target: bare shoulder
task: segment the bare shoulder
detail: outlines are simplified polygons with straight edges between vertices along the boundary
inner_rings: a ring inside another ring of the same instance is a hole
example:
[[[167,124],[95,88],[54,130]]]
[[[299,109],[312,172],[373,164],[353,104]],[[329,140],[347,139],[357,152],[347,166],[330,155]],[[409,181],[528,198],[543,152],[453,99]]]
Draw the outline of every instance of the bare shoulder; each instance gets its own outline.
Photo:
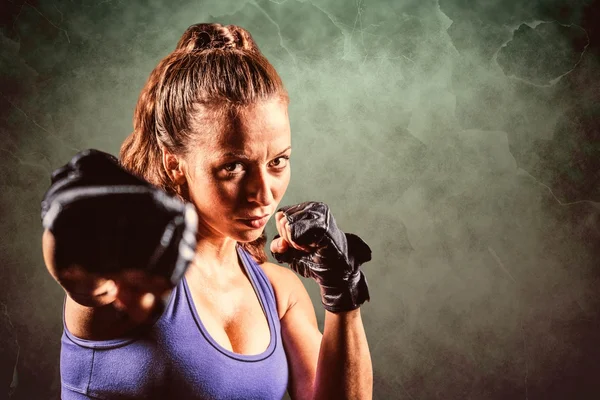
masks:
[[[112,304],[108,304],[103,306],[93,307],[84,306],[75,301],[67,294],[64,311],[64,319],[68,331],[76,337],[87,340],[110,340],[122,337],[138,325],[131,320],[126,318],[122,318],[118,312]]]
[[[269,262],[264,263],[260,264],[261,267],[270,280],[275,280],[279,283],[284,283],[284,284],[288,281],[299,280],[294,272],[288,268],[280,265]]]
[[[299,278],[297,274],[288,268],[269,262],[261,263],[260,266],[269,280],[274,290],[277,303],[279,318],[282,319],[285,314],[294,304],[299,296],[302,296],[306,291],[302,282]]]

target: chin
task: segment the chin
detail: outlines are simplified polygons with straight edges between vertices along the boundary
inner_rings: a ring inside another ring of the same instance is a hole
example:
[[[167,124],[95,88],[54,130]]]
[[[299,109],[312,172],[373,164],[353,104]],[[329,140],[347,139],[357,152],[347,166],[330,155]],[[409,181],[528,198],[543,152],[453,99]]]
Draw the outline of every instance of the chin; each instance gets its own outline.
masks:
[[[258,229],[256,230],[252,230],[240,232],[236,232],[236,236],[233,236],[237,242],[244,243],[251,242],[256,240],[260,238],[264,231],[264,229]]]

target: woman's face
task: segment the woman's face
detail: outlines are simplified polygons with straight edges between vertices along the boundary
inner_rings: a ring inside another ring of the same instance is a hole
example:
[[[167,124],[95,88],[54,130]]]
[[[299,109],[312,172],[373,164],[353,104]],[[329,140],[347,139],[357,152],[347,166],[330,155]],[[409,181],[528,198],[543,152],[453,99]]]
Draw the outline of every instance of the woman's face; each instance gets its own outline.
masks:
[[[268,220],[274,213],[287,188],[290,178],[291,135],[286,103],[277,99],[246,106],[235,116],[229,116],[225,122],[219,124],[210,135],[200,133],[198,141],[193,143],[186,159],[186,176],[190,196],[199,213],[201,233],[217,237],[228,237],[240,242],[253,241],[261,235]]]

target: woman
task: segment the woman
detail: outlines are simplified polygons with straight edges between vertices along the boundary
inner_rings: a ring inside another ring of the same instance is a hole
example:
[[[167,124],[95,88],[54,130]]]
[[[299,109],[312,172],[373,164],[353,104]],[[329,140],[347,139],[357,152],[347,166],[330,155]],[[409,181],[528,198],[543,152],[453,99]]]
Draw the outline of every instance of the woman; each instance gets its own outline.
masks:
[[[369,248],[356,236],[340,232],[324,203],[305,203],[276,211],[290,180],[291,137],[287,110],[288,96],[277,73],[260,52],[248,32],[234,25],[196,24],[186,30],[175,49],[154,69],[140,96],[134,118],[134,131],[121,147],[121,163],[133,176],[120,175],[101,152],[87,152],[69,165],[79,170],[54,173],[50,192],[57,193],[69,186],[58,181],[82,175],[80,182],[109,183],[107,193],[115,194],[113,183],[138,194],[143,184],[135,181],[134,175],[192,205],[197,214],[196,239],[190,257],[180,243],[172,265],[189,258],[190,264],[181,278],[170,268],[166,280],[151,274],[125,268],[125,258],[147,245],[152,222],[165,210],[190,214],[154,194],[151,212],[136,200],[95,208],[102,221],[115,219],[121,241],[128,241],[126,254],[116,263],[102,261],[109,252],[103,240],[119,241],[107,235],[102,239],[84,241],[65,253],[60,246],[78,241],[74,216],[62,231],[52,219],[66,206],[53,206],[48,194],[45,203],[43,248],[47,267],[66,291],[61,358],[62,395],[64,399],[163,398],[191,399],[218,398],[281,398],[287,389],[293,399],[371,398],[372,394],[372,367],[359,307],[368,297],[368,289],[359,265],[371,258]],[[326,313],[323,335],[319,332],[312,303],[300,280],[293,271],[266,261],[264,227],[274,214],[279,235],[269,245],[277,260],[289,263],[293,270],[319,282]],[[66,261],[64,254],[78,251],[95,256]],[[134,234],[123,234],[129,226],[145,226]],[[164,294],[168,295],[164,309],[157,308]],[[71,234],[71,242],[62,238]]]

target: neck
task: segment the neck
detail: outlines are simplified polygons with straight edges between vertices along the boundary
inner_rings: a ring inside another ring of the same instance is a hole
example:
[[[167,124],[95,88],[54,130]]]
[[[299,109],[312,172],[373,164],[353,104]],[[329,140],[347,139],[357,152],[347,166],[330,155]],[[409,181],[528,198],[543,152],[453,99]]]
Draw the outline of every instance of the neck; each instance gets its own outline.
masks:
[[[193,261],[193,265],[203,270],[214,270],[222,272],[239,270],[238,257],[236,247],[237,242],[233,239],[229,238],[224,238],[219,240],[203,238],[199,240],[196,249],[196,253]]]
[[[232,279],[238,278],[243,269],[240,265],[236,248],[237,241],[214,230],[201,219],[198,226],[197,239],[197,243],[194,258],[188,270],[188,277],[193,278],[200,278],[204,280],[226,282]]]

